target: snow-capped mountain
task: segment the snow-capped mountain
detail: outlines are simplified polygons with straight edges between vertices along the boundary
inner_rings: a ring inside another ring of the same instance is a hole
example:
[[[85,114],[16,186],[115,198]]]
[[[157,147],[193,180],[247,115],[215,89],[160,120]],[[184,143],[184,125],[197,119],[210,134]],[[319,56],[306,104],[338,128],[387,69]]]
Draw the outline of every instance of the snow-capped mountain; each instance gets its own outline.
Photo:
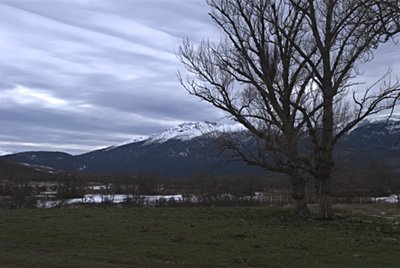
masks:
[[[174,127],[165,130],[165,131],[148,136],[142,136],[134,138],[112,146],[106,148],[109,150],[132,143],[145,142],[145,145],[148,145],[152,143],[157,143],[161,144],[170,140],[176,140],[187,141],[198,137],[207,135],[211,136],[214,135],[218,136],[222,133],[245,130],[243,126],[239,124],[218,124],[214,122],[191,122],[180,124]]]
[[[224,133],[243,130],[242,126],[234,125],[226,125],[209,122],[192,122],[182,124],[159,133],[145,137],[137,138],[112,146],[85,154],[79,156],[79,158],[87,163],[87,171],[110,173],[121,173],[123,172],[132,174],[184,175],[193,174],[199,171],[221,174],[228,172],[237,173],[251,173],[260,172],[260,168],[249,167],[242,163],[231,163],[232,157],[230,153],[226,152],[221,153],[221,149],[218,145],[217,138]]]
[[[83,171],[106,174],[130,174],[179,175],[183,176],[192,175],[200,171],[216,174],[244,174],[266,172],[260,168],[247,166],[244,162],[233,162],[231,153],[227,151],[222,152],[218,142],[218,138],[228,132],[243,131],[243,127],[239,125],[225,125],[208,122],[184,123],[159,133],[148,136],[138,137],[128,141],[102,149],[75,156],[60,153],[38,152],[29,152],[10,155],[3,157],[18,162],[51,167],[71,171]],[[343,137],[336,147],[336,153],[340,156],[340,160],[350,165],[362,167],[371,162],[377,162],[384,161],[396,167],[400,167],[400,144],[396,145],[400,135],[400,115],[396,114],[388,122],[384,116],[376,116],[362,122],[351,132]]]
[[[217,124],[210,122],[192,122],[188,123],[184,123],[172,128],[166,130],[159,134],[155,134],[148,137],[145,144],[156,143],[163,143],[169,140],[176,140],[187,141],[197,137],[215,132],[217,129]]]

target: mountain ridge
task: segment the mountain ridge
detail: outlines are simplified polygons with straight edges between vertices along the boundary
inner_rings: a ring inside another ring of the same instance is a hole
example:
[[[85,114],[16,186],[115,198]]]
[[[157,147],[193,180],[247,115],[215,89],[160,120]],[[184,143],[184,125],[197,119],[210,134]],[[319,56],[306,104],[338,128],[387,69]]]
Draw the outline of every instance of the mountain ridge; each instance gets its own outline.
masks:
[[[229,174],[238,174],[261,173],[266,171],[257,167],[251,167],[242,162],[232,162],[232,154],[226,151],[222,152],[218,146],[217,138],[225,133],[235,131],[243,131],[244,127],[237,125],[218,124],[211,122],[191,122],[178,125],[156,134],[134,139],[115,145],[74,156],[63,152],[25,152],[3,156],[6,159],[21,163],[46,166],[67,171],[81,171],[105,174],[112,174],[135,175],[142,174],[165,175],[177,175],[181,176],[192,175],[201,171],[220,175]],[[400,114],[386,122],[385,117],[378,117],[363,121],[353,130],[342,138],[337,147],[342,159],[348,159],[349,163],[358,166],[364,165],[369,162],[386,161],[394,166],[400,166],[400,146],[394,146],[400,134]]]

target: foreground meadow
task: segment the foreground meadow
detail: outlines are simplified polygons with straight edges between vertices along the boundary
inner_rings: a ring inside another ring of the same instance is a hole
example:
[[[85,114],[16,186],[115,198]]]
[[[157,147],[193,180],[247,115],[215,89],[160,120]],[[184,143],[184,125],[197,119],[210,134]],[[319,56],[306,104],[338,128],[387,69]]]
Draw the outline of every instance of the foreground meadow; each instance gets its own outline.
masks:
[[[343,216],[334,221],[304,220],[291,217],[288,209],[281,208],[95,208],[71,208],[19,210],[0,210],[0,267],[180,267],[398,267],[400,260],[400,242],[399,209],[391,206],[389,214],[384,213],[385,217],[366,216],[363,208],[352,209],[340,207]]]

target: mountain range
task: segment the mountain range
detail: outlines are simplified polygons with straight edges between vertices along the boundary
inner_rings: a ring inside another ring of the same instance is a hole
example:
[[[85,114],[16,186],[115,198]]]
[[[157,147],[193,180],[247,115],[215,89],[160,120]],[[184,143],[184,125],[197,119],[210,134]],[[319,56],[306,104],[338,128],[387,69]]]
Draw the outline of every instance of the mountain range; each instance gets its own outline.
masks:
[[[6,160],[33,166],[46,166],[55,170],[87,172],[101,174],[138,175],[190,176],[200,172],[204,172],[219,175],[260,174],[266,171],[258,167],[250,166],[241,161],[233,161],[232,154],[228,151],[223,151],[219,145],[218,138],[230,132],[237,131],[245,131],[241,125],[220,125],[209,122],[195,122],[182,124],[158,134],[138,138],[105,148],[78,155],[72,155],[61,152],[25,152],[7,155],[0,157]],[[400,135],[400,116],[395,116],[388,121],[383,117],[376,117],[370,120],[366,120],[361,123],[352,131],[341,139],[336,148],[335,154],[340,162],[355,168],[361,168],[372,163],[383,162],[392,166],[396,169],[400,169],[400,144],[396,144]]]

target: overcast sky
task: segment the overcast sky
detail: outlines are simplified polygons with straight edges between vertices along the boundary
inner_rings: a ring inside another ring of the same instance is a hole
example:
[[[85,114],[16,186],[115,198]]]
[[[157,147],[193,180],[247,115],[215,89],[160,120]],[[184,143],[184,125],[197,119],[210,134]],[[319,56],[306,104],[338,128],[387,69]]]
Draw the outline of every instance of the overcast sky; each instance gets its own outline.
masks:
[[[15,152],[31,150],[44,150],[61,151],[77,154],[124,141],[138,136],[156,133],[183,122],[196,121],[216,121],[222,119],[223,114],[187,93],[179,84],[176,77],[177,70],[181,67],[174,53],[183,38],[188,37],[196,43],[205,38],[218,39],[218,32],[207,15],[208,8],[203,0],[0,0],[0,152]],[[400,47],[389,43],[378,50],[374,61],[362,67],[366,81],[377,78],[391,67],[394,73],[400,74]]]

